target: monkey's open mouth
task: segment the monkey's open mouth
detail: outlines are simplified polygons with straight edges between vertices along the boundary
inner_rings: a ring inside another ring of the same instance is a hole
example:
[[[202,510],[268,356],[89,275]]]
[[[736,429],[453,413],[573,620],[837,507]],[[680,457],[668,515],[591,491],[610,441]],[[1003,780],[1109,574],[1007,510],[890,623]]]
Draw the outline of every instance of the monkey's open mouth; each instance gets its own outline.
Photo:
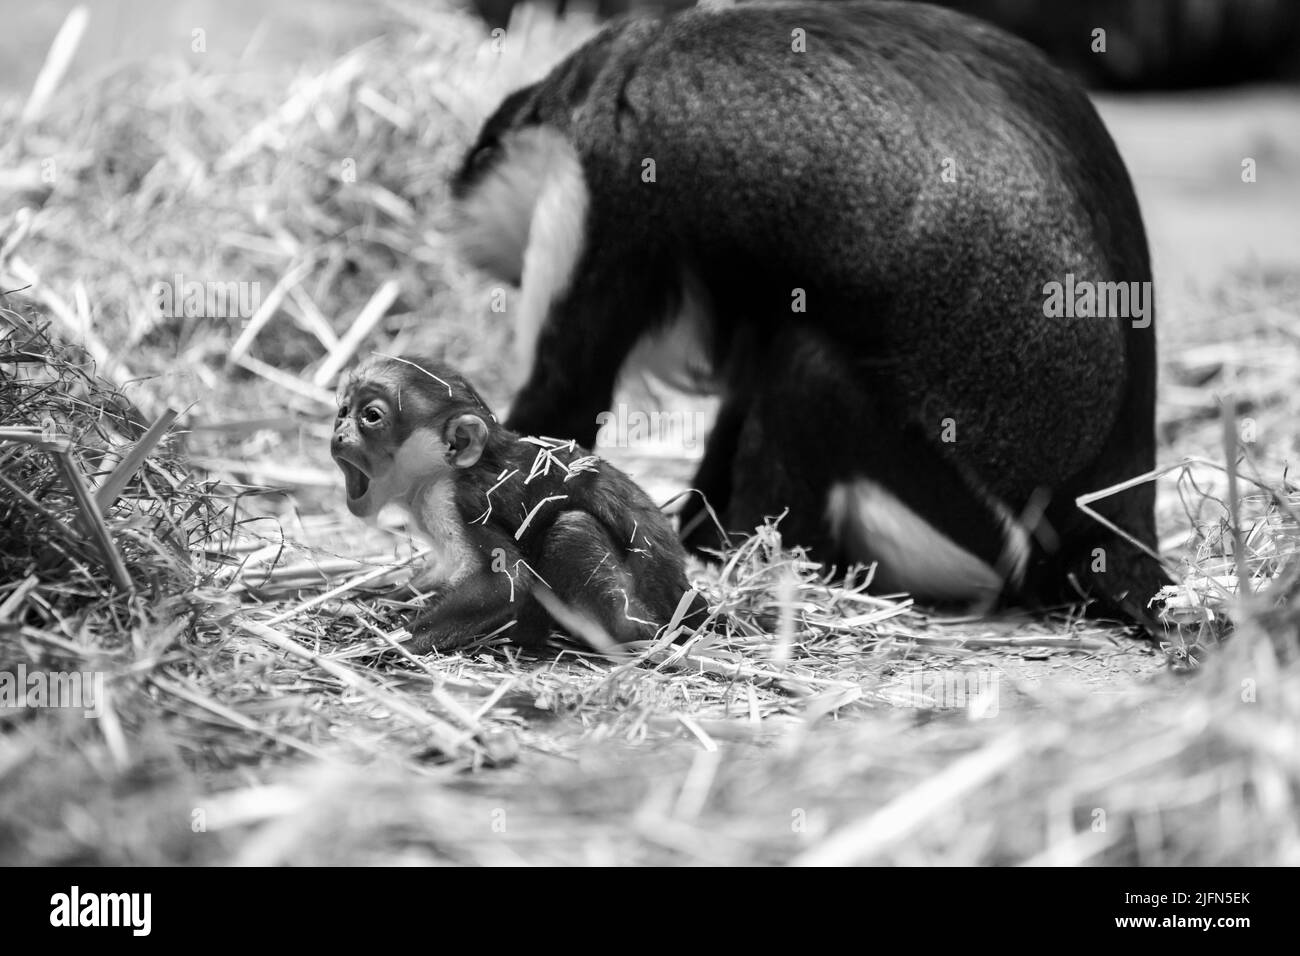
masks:
[[[365,496],[369,489],[370,479],[361,468],[340,458],[337,461],[345,477],[346,493],[349,501],[355,501]]]

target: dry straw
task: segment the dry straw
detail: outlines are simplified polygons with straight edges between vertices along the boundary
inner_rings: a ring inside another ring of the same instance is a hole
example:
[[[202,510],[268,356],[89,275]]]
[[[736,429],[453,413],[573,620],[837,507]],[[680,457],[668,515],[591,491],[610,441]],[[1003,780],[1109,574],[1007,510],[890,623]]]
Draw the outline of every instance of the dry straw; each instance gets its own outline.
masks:
[[[344,514],[326,451],[333,375],[360,351],[438,351],[499,399],[508,392],[506,329],[485,319],[491,286],[461,270],[439,228],[446,173],[495,95],[584,33],[545,16],[512,29],[500,54],[470,18],[421,6],[391,8],[392,34],[294,75],[253,76],[202,64],[155,62],[43,85],[29,101],[0,104],[0,117],[23,125],[0,150],[0,170],[29,170],[53,159],[53,181],[0,176],[23,211],[0,221],[0,280],[12,293],[0,318],[0,670],[103,674],[102,709],[0,708],[0,858],[6,863],[1129,863],[1299,863],[1300,699],[1296,499],[1287,486],[1260,490],[1213,418],[1214,442],[1195,451],[1227,462],[1239,490],[1221,499],[1203,490],[1206,468],[1190,464],[1159,480],[1181,488],[1192,547],[1170,599],[1172,667],[1121,631],[1066,612],[1042,619],[942,620],[899,596],[868,594],[866,573],[832,582],[768,526],[695,574],[715,615],[694,637],[675,632],[613,660],[557,639],[544,653],[526,657],[499,635],[452,656],[414,657],[402,647],[412,600],[391,588],[420,550],[403,531],[364,528]],[[266,293],[252,316],[160,315],[149,290],[178,273],[197,280],[258,282]]]

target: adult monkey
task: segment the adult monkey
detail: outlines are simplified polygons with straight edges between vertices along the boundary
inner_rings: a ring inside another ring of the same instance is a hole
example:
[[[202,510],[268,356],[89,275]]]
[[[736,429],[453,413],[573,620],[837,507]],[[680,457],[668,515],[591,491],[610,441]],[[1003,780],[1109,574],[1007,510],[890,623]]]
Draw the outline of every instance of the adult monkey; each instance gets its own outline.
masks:
[[[605,29],[538,83],[509,95],[485,125],[454,180],[462,246],[469,260],[522,286],[516,316],[521,356],[531,368],[508,418],[509,428],[591,442],[628,354],[683,366],[691,346],[646,351],[649,339],[695,343],[723,399],[696,481],[729,531],[746,531],[784,510],[783,535],[826,563],[877,560],[881,582],[929,600],[986,603],[1000,596],[1038,604],[1090,594],[1094,609],[1141,620],[1164,571],[1139,545],[1154,544],[1153,488],[1145,483],[1102,502],[1097,509],[1130,536],[1116,535],[1077,510],[1074,498],[1145,472],[1153,466],[1155,342],[1146,236],[1130,180],[1111,139],[1082,90],[1028,45],[974,19],[918,3],[758,4],[621,21]],[[1099,317],[1082,297],[1061,309],[1047,290],[1125,282],[1130,314]],[[693,546],[713,544],[697,498],[683,516]]]

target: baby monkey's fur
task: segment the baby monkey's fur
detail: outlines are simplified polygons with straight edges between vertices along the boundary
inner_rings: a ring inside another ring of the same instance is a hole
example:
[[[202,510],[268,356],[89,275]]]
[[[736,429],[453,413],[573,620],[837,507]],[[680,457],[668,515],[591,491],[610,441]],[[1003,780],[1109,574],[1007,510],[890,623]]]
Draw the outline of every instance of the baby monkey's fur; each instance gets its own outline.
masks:
[[[365,362],[344,381],[330,452],[345,475],[349,510],[369,519],[390,501],[405,506],[435,547],[428,569],[420,576],[420,586],[433,585],[433,594],[412,626],[414,651],[450,650],[505,626],[514,642],[535,646],[543,643],[555,624],[595,645],[652,638],[671,618],[689,586],[685,571],[685,554],[667,518],[626,474],[571,442],[521,436],[501,426],[475,389],[455,370],[426,358],[376,358]],[[706,610],[696,594],[685,622],[698,624]]]

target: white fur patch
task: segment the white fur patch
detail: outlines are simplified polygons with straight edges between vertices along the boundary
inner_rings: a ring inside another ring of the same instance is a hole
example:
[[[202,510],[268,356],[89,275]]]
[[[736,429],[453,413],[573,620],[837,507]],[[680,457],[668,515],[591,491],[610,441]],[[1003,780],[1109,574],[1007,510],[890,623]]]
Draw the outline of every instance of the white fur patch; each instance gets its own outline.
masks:
[[[471,546],[456,506],[454,466],[446,462],[447,446],[433,429],[421,428],[412,432],[396,453],[392,467],[394,485],[398,490],[392,501],[405,507],[432,547],[415,579],[417,588],[426,589],[436,584],[456,583],[474,570]]]
[[[520,300],[516,311],[515,342],[516,363],[525,381],[530,373],[537,340],[552,305],[568,288],[584,245],[589,196],[578,157],[567,143],[561,140],[564,148],[555,147],[551,151],[551,165],[534,211],[523,261]]]
[[[620,373],[620,385],[641,386],[647,394],[656,394],[655,382],[674,391],[695,396],[712,394],[717,391],[717,382],[708,358],[707,337],[712,326],[711,306],[706,292],[699,283],[687,278],[683,280],[683,296],[679,310],[661,329],[640,339],[626,359]]]
[[[986,500],[998,516],[1003,526],[1004,543],[998,564],[998,574],[1012,583],[1013,587],[1019,587],[1023,581],[1031,553],[1031,532],[1002,502],[986,494]]]
[[[878,561],[877,580],[884,588],[904,590],[919,598],[943,601],[987,601],[995,598],[1004,583],[1001,576],[985,562],[950,539],[878,483],[863,478],[833,486],[828,499],[827,515],[835,536],[856,561]]]
[[[429,485],[423,486],[411,506],[412,515],[420,529],[428,538],[431,550],[413,580],[417,589],[424,590],[439,584],[456,584],[476,571],[474,555],[455,502],[453,480],[448,477]]]
[[[414,429],[397,449],[393,457],[392,480],[393,498],[414,508],[414,503],[424,485],[440,481],[450,475],[452,467],[446,460],[448,447],[436,429],[424,427]]]
[[[584,247],[589,195],[578,154],[561,133],[543,125],[516,131],[503,142],[504,156],[458,205],[458,238],[463,255],[472,263],[522,287],[514,311],[516,364],[524,381],[530,373],[536,342],[553,303],[567,290]]]
[[[372,494],[380,505],[388,501],[405,509],[433,548],[415,578],[421,588],[457,580],[471,569],[469,543],[455,506],[454,493],[454,467],[446,461],[447,447],[435,429],[421,428],[413,431],[398,449],[387,472],[372,479]]]

